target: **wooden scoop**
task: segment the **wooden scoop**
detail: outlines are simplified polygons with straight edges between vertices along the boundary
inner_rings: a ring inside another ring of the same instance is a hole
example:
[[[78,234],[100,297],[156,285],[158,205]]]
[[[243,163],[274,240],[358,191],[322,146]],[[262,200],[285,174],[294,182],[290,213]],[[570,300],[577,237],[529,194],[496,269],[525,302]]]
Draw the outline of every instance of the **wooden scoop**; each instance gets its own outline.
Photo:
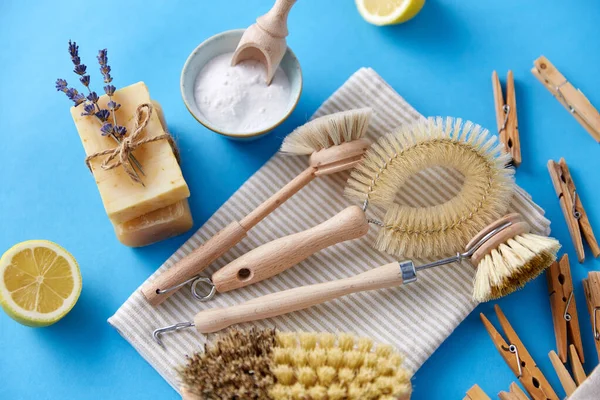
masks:
[[[288,34],[287,23],[287,18],[290,10],[296,0],[277,0],[270,11],[256,20],[256,23],[247,28],[240,40],[232,59],[233,67],[242,61],[250,59],[258,61],[264,64],[266,68],[266,84],[270,84],[281,61],[287,49],[286,38]]]

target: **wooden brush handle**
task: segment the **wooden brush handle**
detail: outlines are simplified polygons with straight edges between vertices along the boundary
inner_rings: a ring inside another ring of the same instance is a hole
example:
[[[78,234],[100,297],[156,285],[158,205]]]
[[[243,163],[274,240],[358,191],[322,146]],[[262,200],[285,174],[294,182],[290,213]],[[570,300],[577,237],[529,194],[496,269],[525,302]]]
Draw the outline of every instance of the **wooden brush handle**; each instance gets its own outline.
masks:
[[[213,274],[212,280],[218,292],[224,292],[247,286],[278,274],[297,264],[318,251],[338,243],[364,236],[369,231],[369,225],[365,214],[360,207],[350,206],[330,219],[308,230],[277,239],[261,246],[247,253],[233,261]]]
[[[177,291],[176,289],[165,293],[159,293],[159,291],[171,288],[191,278],[199,273],[207,267],[214,261],[234,246],[246,236],[247,230],[237,222],[233,222],[188,255],[179,261],[152,281],[144,285],[141,290],[146,299],[151,305],[156,306],[160,304]]]
[[[288,34],[287,23],[287,19],[292,6],[295,4],[296,0],[276,0],[274,6],[265,14],[257,19],[257,24],[264,30],[274,37],[285,38]]]
[[[317,168],[310,166],[302,172],[282,188],[240,221],[240,224],[247,230],[249,230],[261,221],[278,207],[309,183],[316,177]]]
[[[211,309],[199,312],[194,318],[195,326],[198,332],[203,333],[216,332],[234,324],[265,319],[304,309],[349,294],[364,291],[392,287],[401,285],[403,281],[399,263],[395,262],[368,271],[349,278],[291,289],[263,296],[232,307]]]
[[[199,274],[213,262],[238,243],[246,236],[247,232],[298,191],[314,179],[316,168],[309,167],[259,206],[239,222],[233,222],[210,239],[156,278],[142,287],[141,291],[151,305],[156,306],[160,304],[178,290],[172,290],[162,294],[158,291],[171,288]]]

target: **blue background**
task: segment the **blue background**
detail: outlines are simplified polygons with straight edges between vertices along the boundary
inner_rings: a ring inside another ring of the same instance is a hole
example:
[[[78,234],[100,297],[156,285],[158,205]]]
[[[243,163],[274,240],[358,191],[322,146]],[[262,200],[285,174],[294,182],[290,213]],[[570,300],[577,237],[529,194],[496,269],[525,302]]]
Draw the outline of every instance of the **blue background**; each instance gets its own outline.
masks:
[[[359,67],[371,66],[422,114],[461,116],[493,129],[495,122],[490,76],[495,68],[504,79],[509,68],[515,73],[520,131],[524,161],[516,179],[548,213],[555,234],[570,255],[587,362],[585,366],[589,372],[597,361],[580,280],[600,265],[589,253],[585,264],[579,265],[545,165],[548,160],[566,157],[593,226],[600,236],[600,198],[598,145],[529,72],[534,59],[544,53],[594,103],[600,105],[600,82],[597,71],[600,60],[600,2],[593,0],[572,2],[503,0],[429,0],[417,18],[399,27],[370,26],[359,16],[351,0],[299,0],[289,18],[290,35],[288,41],[302,63],[305,84],[300,103],[291,117],[268,137],[251,143],[232,142],[204,129],[186,111],[179,92],[179,75],[185,60],[198,43],[223,30],[246,27],[271,6],[271,0],[191,1],[105,0],[101,2],[68,1],[40,2],[5,0],[0,2],[0,131],[3,139],[0,148],[0,252],[22,240],[42,238],[56,241],[72,252],[80,263],[84,282],[81,298],[70,314],[56,325],[41,329],[24,328],[0,312],[0,399],[178,398],[164,380],[105,321],[149,275],[184,242],[190,233],[147,248],[131,250],[119,244],[106,217],[93,179],[83,164],[84,153],[68,111],[69,101],[53,89],[56,77],[74,81],[67,49],[68,38],[79,42],[83,61],[93,67],[97,50],[107,46],[117,88],[143,79],[163,106],[172,132],[177,135],[182,153],[184,173],[192,192],[191,205],[197,229],[229,196],[277,150],[284,135],[302,122]],[[414,377],[414,399],[457,399],[476,382],[492,396],[515,380],[479,321],[479,311],[493,317],[492,304],[484,304],[471,314]],[[559,393],[563,393],[546,354],[555,347],[546,283],[543,277],[528,285],[526,289],[499,302],[537,363]],[[92,83],[100,81],[95,72]]]

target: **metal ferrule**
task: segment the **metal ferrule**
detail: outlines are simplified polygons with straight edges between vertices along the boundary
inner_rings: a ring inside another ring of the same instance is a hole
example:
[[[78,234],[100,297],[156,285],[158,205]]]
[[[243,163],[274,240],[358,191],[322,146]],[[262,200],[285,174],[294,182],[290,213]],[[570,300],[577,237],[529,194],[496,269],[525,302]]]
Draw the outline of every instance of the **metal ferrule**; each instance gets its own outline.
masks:
[[[416,271],[415,266],[413,262],[409,260],[405,261],[403,261],[399,262],[399,265],[402,278],[404,284],[412,283],[413,282],[417,280]]]

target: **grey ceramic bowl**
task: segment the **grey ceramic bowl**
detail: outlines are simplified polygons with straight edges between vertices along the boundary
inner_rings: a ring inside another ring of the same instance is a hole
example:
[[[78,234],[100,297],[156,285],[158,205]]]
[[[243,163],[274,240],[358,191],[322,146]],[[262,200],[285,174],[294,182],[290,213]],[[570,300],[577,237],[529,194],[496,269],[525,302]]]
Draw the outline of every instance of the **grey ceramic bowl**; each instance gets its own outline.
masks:
[[[223,32],[213,36],[201,43],[189,56],[182,70],[180,84],[183,100],[188,110],[197,121],[212,131],[230,138],[243,140],[254,139],[266,134],[282,123],[294,110],[299,100],[302,89],[302,74],[299,62],[289,47],[281,62],[280,66],[286,74],[290,82],[291,88],[291,94],[286,111],[277,122],[266,128],[259,131],[239,133],[224,131],[218,127],[211,124],[200,111],[195,101],[194,92],[195,81],[200,71],[208,61],[221,54],[234,52],[245,29],[238,29]]]

